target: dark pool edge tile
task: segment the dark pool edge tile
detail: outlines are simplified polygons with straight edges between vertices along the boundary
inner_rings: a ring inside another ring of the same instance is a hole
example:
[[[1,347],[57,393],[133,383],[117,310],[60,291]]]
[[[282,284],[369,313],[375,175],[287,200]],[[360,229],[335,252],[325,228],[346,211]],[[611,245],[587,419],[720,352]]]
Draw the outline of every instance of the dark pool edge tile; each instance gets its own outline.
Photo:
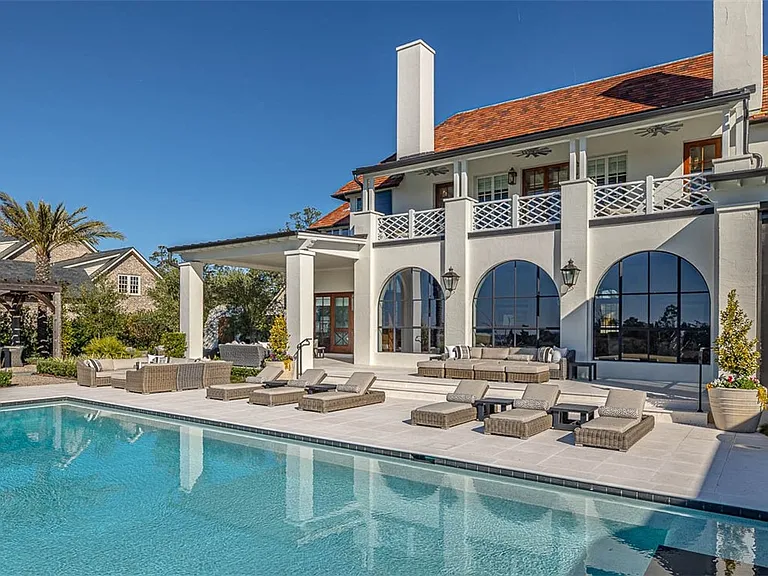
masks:
[[[764,511],[693,498],[671,496],[645,491],[614,487],[602,484],[534,473],[516,469],[475,463],[414,452],[393,450],[288,432],[171,413],[156,409],[149,409],[69,396],[57,396],[44,398],[0,401],[0,408],[69,402],[175,420],[222,429],[226,429],[269,437],[315,444],[375,455],[383,456],[486,474],[505,477],[619,497],[625,499],[642,501],[666,505],[671,507],[684,508],[753,520],[768,522],[768,511]]]

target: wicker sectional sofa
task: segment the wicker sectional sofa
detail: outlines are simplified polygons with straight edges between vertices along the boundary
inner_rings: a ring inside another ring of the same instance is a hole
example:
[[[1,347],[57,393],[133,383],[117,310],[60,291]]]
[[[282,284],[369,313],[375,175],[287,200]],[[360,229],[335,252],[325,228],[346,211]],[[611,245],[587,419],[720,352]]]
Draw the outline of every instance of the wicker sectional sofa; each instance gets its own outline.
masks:
[[[179,391],[204,388],[229,382],[232,366],[230,362],[216,361],[197,361],[186,359],[173,359],[169,364],[147,364],[147,358],[134,358],[130,359],[98,359],[99,370],[82,360],[77,362],[77,380],[79,385],[91,387],[110,386],[131,391],[145,393],[163,391]],[[155,370],[159,366],[164,366],[164,370]],[[136,369],[137,364],[141,364],[141,368]]]
[[[575,351],[570,350],[559,361],[548,363],[536,361],[539,349],[531,347],[500,347],[471,347],[469,358],[463,359],[430,360],[417,363],[418,375],[426,377],[459,379],[476,379],[503,382],[544,383],[551,379],[559,379],[563,380],[568,378],[568,363],[575,361]]]

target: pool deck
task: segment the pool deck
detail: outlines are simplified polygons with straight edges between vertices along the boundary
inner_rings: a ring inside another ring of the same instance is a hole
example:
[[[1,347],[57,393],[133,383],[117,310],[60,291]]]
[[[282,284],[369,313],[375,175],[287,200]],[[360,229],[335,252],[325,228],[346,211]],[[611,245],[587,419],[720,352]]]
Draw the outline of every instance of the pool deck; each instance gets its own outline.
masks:
[[[734,434],[703,427],[669,422],[657,422],[655,429],[625,453],[574,446],[572,432],[550,430],[526,440],[483,435],[481,423],[476,421],[445,430],[410,426],[410,410],[424,404],[424,400],[390,396],[385,403],[328,414],[298,411],[294,405],[269,408],[251,405],[245,400],[226,402],[205,399],[205,390],[141,395],[107,387],[88,388],[69,383],[30,387],[0,388],[0,404],[20,401],[65,398],[92,400],[123,406],[313,437],[391,450],[396,450],[590,483],[595,483],[631,491],[641,491],[768,512],[768,497],[757,485],[768,473],[768,437],[761,434]]]

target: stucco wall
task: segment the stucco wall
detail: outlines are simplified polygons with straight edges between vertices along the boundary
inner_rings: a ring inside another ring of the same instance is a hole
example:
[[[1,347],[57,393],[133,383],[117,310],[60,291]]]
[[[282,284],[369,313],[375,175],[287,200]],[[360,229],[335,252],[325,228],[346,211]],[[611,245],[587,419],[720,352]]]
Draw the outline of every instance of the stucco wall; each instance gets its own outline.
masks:
[[[52,260],[54,263],[83,256],[87,254],[91,254],[94,252],[82,243],[76,243],[60,247],[54,250],[52,254]],[[28,248],[12,259],[18,261],[33,262],[37,259],[34,251],[32,248]]]
[[[329,270],[315,270],[314,277],[314,293],[345,292],[352,292],[354,289],[354,270],[351,263],[349,267]]]
[[[140,295],[133,295],[127,294],[123,302],[124,309],[128,312],[133,312],[141,310],[150,310],[154,308],[152,300],[148,295],[148,291],[156,285],[156,276],[137,258],[131,254],[117,266],[106,274],[105,278],[117,287],[118,276],[123,274],[132,275],[136,275],[141,276]]]

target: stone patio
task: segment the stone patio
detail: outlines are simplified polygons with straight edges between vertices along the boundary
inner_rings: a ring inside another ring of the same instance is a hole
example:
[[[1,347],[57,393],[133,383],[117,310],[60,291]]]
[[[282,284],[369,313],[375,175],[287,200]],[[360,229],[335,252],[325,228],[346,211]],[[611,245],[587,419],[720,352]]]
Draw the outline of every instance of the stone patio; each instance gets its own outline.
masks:
[[[626,453],[574,446],[572,433],[550,430],[526,440],[483,435],[480,422],[468,423],[448,430],[414,427],[408,423],[411,409],[422,404],[423,399],[389,398],[382,404],[323,415],[300,411],[292,405],[270,408],[250,405],[245,401],[222,402],[206,399],[204,390],[148,395],[139,395],[112,388],[86,388],[69,383],[45,386],[0,389],[0,403],[22,400],[69,397],[96,400],[112,404],[146,409],[334,440],[417,453],[607,485],[629,490],[642,490],[676,497],[695,498],[711,502],[768,511],[768,498],[756,487],[757,481],[768,473],[768,437],[761,434],[736,434],[683,424],[659,422],[653,431]]]

